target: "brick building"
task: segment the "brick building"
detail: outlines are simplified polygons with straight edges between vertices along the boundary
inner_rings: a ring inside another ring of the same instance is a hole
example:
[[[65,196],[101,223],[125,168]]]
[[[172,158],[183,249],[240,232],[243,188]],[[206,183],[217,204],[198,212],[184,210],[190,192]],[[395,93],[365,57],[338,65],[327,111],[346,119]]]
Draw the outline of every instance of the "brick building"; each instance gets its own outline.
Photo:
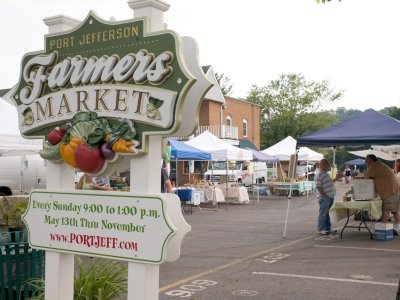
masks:
[[[250,103],[244,100],[232,98],[233,97],[224,96],[225,103],[221,103],[205,98],[201,106],[199,120],[199,128],[200,132],[208,130],[220,138],[228,141],[236,146],[250,145],[253,144],[255,148],[259,149],[260,143],[260,123],[259,119],[260,109],[258,105]]]
[[[215,84],[207,93],[201,105],[199,113],[199,124],[198,128],[194,134],[197,135],[207,130],[225,141],[242,148],[249,147],[259,149],[260,145],[260,107],[256,104],[251,103],[244,100],[234,98],[223,95],[216,79],[215,74],[211,66],[206,66],[203,70],[208,80]],[[202,174],[207,168],[207,163],[195,162],[191,167],[190,178],[192,182],[202,178]],[[179,183],[182,184],[189,182],[189,162],[178,163],[179,177]],[[171,175],[174,180],[175,165],[173,165]]]

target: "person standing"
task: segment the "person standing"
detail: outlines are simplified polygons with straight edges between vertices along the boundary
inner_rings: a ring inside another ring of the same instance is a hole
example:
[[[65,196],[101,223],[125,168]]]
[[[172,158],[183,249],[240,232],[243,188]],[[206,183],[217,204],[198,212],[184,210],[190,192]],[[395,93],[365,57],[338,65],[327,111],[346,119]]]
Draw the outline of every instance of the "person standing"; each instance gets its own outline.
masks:
[[[347,165],[346,165],[343,173],[345,177],[345,183],[348,184],[350,183],[351,179],[351,170],[349,166]]]
[[[335,178],[333,179],[326,173],[330,170],[331,166],[327,159],[322,159],[319,164],[319,168],[320,170],[315,179],[317,192],[316,193],[319,206],[319,213],[317,221],[317,226],[318,234],[323,235],[333,234],[337,232],[336,230],[331,230],[331,225],[329,213],[329,209],[332,207],[334,199],[336,192],[334,182],[343,177],[343,174],[337,173]]]
[[[171,181],[168,174],[167,165],[165,160],[163,160],[161,170],[161,193],[171,193],[173,190],[172,186]]]
[[[378,160],[376,156],[372,154],[366,156],[365,162],[367,169],[366,173],[364,176],[365,179],[373,179],[375,187],[377,193],[380,197],[383,202],[382,211],[382,222],[387,223],[389,219],[391,211],[393,213],[395,222],[394,227],[394,234],[400,235],[400,190],[399,183],[396,176],[390,168]]]

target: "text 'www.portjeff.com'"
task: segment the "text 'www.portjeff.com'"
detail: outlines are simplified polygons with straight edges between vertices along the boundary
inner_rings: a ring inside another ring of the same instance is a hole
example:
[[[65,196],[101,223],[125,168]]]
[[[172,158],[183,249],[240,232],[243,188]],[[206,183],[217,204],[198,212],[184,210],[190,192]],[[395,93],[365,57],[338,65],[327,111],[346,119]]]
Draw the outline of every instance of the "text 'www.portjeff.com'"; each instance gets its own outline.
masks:
[[[76,234],[72,233],[68,234],[54,234],[50,233],[50,240],[53,242],[75,244],[80,245],[84,245],[88,247],[100,248],[121,249],[134,251],[138,251],[138,243],[136,242],[119,241],[118,238],[112,237],[108,237],[96,235]]]

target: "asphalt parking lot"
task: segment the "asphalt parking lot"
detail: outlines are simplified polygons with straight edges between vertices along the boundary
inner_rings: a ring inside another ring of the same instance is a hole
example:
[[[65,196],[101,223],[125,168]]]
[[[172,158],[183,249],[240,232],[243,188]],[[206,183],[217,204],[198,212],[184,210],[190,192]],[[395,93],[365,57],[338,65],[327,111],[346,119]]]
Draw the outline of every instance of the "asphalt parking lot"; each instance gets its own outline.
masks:
[[[368,231],[349,228],[345,230],[342,239],[338,234],[319,237],[316,233],[316,220],[318,207],[314,194],[307,196],[293,197],[290,202],[289,218],[285,238],[284,232],[288,198],[283,196],[260,196],[260,202],[255,201],[245,205],[230,204],[226,210],[224,204],[220,208],[204,207],[201,211],[195,207],[192,214],[185,214],[186,221],[192,226],[192,230],[184,239],[179,261],[165,263],[160,266],[160,299],[219,299],[354,299],[395,299],[400,277],[400,237],[395,236],[393,241],[379,241],[371,240]],[[337,193],[336,201],[341,201],[343,194],[350,188],[343,183],[336,183]],[[343,220],[337,223],[333,223],[333,227],[340,230],[344,224]]]

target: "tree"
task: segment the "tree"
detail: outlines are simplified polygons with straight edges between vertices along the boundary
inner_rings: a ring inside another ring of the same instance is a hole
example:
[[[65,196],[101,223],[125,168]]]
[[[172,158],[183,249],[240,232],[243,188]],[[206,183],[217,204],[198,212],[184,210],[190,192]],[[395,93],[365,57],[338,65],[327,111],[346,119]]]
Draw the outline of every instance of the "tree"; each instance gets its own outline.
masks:
[[[253,85],[247,97],[247,101],[260,105],[261,146],[266,147],[271,145],[290,135],[294,138],[330,125],[337,121],[336,114],[332,111],[321,111],[322,104],[338,99],[343,96],[343,91],[335,92],[330,89],[328,81],[316,82],[309,82],[300,74],[281,74],[277,80],[273,80],[266,86],[260,87]]]
[[[394,107],[387,107],[380,111],[383,113],[387,114],[389,116],[398,120],[400,120],[400,108]]]
[[[344,107],[339,107],[336,109],[336,113],[338,117],[339,121],[342,121],[351,118],[362,111],[355,109],[347,109]]]
[[[215,76],[217,81],[224,96],[229,96],[231,92],[233,86],[234,85],[230,84],[230,78],[228,77],[224,74],[215,73]]]

